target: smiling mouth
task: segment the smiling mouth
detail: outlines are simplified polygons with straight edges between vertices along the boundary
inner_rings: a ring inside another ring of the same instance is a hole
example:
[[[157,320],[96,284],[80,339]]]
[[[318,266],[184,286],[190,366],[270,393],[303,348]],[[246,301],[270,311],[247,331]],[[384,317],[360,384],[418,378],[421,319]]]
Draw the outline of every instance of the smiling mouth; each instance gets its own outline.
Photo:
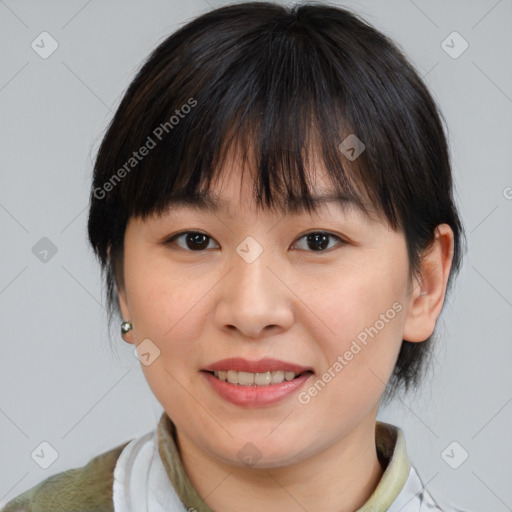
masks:
[[[229,370],[224,371],[207,371],[221,381],[227,382],[235,385],[252,387],[273,385],[296,379],[305,374],[312,374],[313,372],[309,370],[299,373],[288,371],[272,371],[257,373]]]

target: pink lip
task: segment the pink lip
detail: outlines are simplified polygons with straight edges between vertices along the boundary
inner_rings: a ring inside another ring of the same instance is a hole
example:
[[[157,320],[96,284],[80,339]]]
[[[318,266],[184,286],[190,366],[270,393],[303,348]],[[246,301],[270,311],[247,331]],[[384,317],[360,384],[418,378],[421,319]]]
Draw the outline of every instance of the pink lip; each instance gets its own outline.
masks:
[[[205,371],[225,371],[230,370],[254,373],[262,373],[270,371],[291,371],[296,373],[300,373],[314,370],[310,367],[306,367],[271,358],[266,358],[255,361],[251,361],[238,357],[236,358],[229,358],[218,361],[204,368]]]
[[[222,381],[207,371],[202,371],[202,373],[215,391],[224,399],[238,406],[249,407],[268,406],[277,403],[298,390],[313,374],[308,372],[290,381],[284,381],[279,384],[274,384],[263,386],[247,386],[232,384],[226,381]],[[286,370],[290,372],[296,370]]]

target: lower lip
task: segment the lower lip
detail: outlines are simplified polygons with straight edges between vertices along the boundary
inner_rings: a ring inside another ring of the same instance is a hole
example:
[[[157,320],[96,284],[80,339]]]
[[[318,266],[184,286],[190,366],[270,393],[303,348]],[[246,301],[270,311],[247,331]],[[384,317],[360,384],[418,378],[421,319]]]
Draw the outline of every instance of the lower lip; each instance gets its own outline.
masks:
[[[204,371],[202,372],[215,391],[224,399],[236,405],[250,407],[266,406],[274,404],[282,400],[288,396],[296,392],[313,374],[308,372],[290,381],[283,381],[282,383],[263,386],[247,386],[232,384],[226,381],[222,381],[209,372]]]

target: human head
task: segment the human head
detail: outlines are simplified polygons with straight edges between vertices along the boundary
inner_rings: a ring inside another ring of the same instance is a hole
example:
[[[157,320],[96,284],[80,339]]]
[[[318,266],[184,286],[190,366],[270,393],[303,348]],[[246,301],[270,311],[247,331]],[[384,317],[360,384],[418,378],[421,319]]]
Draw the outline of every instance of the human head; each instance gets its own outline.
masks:
[[[123,241],[129,218],[143,218],[164,212],[170,198],[186,197],[213,184],[231,148],[240,146],[257,171],[256,203],[270,210],[284,200],[307,196],[309,189],[307,166],[317,157],[328,174],[331,185],[363,208],[368,204],[406,238],[411,288],[421,266],[421,257],[434,241],[436,225],[448,224],[454,233],[454,251],[448,289],[461,263],[463,229],[453,200],[453,186],[446,139],[437,106],[422,81],[394,43],[350,12],[334,6],[304,4],[292,7],[259,2],[224,7],[197,17],[166,39],[153,51],[128,88],[105,135],[95,163],[88,228],[90,242],[101,263],[106,279],[110,321],[115,314],[120,318],[117,291],[123,288]],[[389,386],[390,391],[418,384],[431,349],[433,335],[421,343],[403,341]],[[353,133],[364,143],[364,151],[353,161],[340,148],[340,143]],[[140,148],[146,148],[144,155],[132,156]]]

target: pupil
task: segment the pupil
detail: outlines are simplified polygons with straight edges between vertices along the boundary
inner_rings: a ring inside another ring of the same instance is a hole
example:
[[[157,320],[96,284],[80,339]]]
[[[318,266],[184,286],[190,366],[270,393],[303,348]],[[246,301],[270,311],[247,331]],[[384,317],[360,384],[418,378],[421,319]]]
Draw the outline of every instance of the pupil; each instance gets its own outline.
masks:
[[[314,250],[325,249],[328,245],[328,237],[326,234],[320,233],[314,233],[316,234],[312,234],[308,235],[308,244],[311,242],[314,244],[312,245],[307,245]],[[322,244],[320,245],[314,245],[318,243]]]
[[[190,249],[201,249],[206,248],[208,244],[207,240],[208,236],[200,233],[195,233],[193,234],[189,234],[187,238],[187,244]],[[189,243],[190,241],[192,245],[192,248]]]

